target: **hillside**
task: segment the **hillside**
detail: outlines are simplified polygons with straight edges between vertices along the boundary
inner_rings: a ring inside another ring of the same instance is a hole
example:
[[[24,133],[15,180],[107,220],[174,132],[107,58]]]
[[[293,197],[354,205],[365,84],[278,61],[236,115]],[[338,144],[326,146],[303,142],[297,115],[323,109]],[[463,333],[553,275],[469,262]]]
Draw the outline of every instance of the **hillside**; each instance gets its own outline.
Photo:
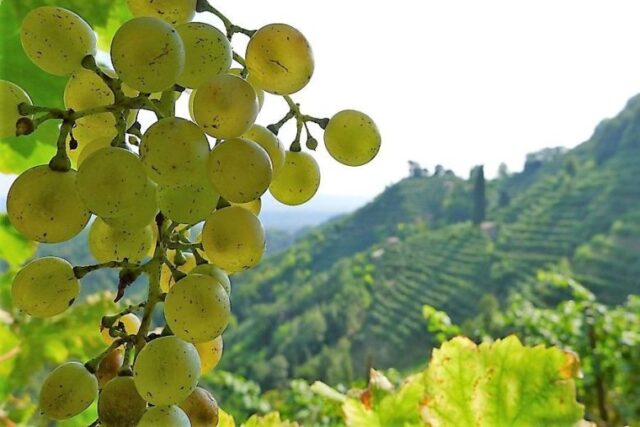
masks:
[[[391,186],[365,207],[313,230],[285,251],[266,260],[257,269],[234,278],[234,312],[238,320],[225,335],[226,354],[221,366],[253,377],[267,387],[280,386],[287,377],[320,378],[330,382],[352,379],[370,360],[377,366],[409,367],[424,359],[429,343],[421,308],[425,303],[447,311],[455,321],[463,321],[477,314],[479,299],[485,294],[493,294],[502,299],[514,291],[535,285],[535,271],[567,262],[576,276],[606,302],[618,303],[630,293],[639,293],[640,229],[640,187],[636,184],[640,168],[640,98],[635,97],[617,117],[601,122],[590,139],[572,150],[548,149],[528,156],[524,171],[487,182],[488,215],[481,227],[472,225],[473,183],[441,171],[435,176],[413,176]]]

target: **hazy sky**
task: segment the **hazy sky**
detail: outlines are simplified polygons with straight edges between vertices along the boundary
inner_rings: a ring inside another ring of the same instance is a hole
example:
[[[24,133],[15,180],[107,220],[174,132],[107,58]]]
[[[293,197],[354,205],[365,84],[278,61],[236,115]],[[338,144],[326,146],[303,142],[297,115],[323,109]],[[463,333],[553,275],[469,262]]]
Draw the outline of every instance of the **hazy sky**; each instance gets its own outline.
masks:
[[[587,139],[598,122],[617,113],[628,98],[640,91],[640,2],[607,0],[520,1],[514,0],[424,1],[331,0],[323,1],[280,0],[216,0],[215,5],[237,24],[251,28],[274,22],[286,22],[300,29],[308,38],[314,50],[317,70],[310,84],[293,98],[302,104],[303,112],[319,116],[329,116],[340,109],[351,108],[362,110],[374,118],[383,136],[383,145],[379,155],[370,165],[358,168],[342,166],[331,160],[321,145],[318,156],[323,171],[320,194],[371,197],[407,174],[407,160],[413,159],[430,168],[439,163],[465,176],[473,165],[485,164],[487,173],[492,176],[500,162],[506,162],[512,170],[520,170],[526,153],[548,146],[573,146]],[[286,112],[284,100],[269,96],[259,122],[268,125]],[[244,51],[244,36],[236,36],[240,53]],[[195,19],[217,22],[212,16],[204,15]],[[292,135],[284,132],[283,142],[288,144]]]

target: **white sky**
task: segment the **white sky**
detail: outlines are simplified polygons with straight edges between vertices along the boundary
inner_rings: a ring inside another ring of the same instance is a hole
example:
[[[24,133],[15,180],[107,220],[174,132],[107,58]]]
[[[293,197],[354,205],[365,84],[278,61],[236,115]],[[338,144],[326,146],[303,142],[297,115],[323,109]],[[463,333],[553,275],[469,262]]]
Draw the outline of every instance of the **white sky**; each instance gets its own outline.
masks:
[[[308,38],[314,50],[317,68],[311,83],[293,98],[302,104],[303,112],[318,116],[329,116],[340,109],[351,108],[362,110],[374,118],[384,136],[381,152],[371,164],[358,168],[342,166],[331,160],[321,145],[318,155],[323,174],[320,195],[371,197],[383,190],[385,186],[407,175],[407,160],[414,159],[430,169],[439,163],[465,177],[472,166],[483,163],[488,174],[493,175],[500,162],[506,162],[512,171],[521,169],[525,154],[549,146],[574,146],[587,139],[600,119],[615,115],[629,98],[640,91],[640,1],[543,0],[529,1],[510,0],[386,1],[373,0],[313,1],[287,0],[216,0],[214,4],[238,25],[253,29],[272,22],[286,22],[300,29]],[[287,110],[283,100],[270,96],[258,122],[266,125],[279,119]],[[238,51],[243,52],[244,36],[237,35]],[[195,19],[218,23],[209,14]],[[287,146],[292,135],[285,132],[283,141]]]

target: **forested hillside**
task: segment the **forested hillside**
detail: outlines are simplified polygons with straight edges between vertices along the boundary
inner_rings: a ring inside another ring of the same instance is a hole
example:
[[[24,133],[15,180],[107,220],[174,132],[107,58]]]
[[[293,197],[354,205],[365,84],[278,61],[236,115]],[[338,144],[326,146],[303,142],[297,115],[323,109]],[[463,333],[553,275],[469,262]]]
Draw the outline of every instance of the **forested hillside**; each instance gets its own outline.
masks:
[[[476,316],[482,295],[492,294],[502,301],[512,292],[533,286],[537,269],[566,266],[604,302],[621,303],[629,293],[639,293],[640,253],[640,187],[637,182],[640,164],[640,98],[635,97],[617,117],[601,122],[590,139],[572,150],[550,149],[529,155],[524,170],[516,174],[502,173],[497,179],[486,182],[486,216],[480,224],[474,224],[474,176],[464,180],[439,167],[433,175],[413,167],[411,176],[392,186],[365,207],[314,230],[285,251],[271,257],[254,271],[234,277],[235,322],[225,335],[227,353],[222,367],[258,379],[266,388],[278,386],[291,377],[320,378],[330,382],[350,380],[372,362],[378,367],[409,367],[424,359],[429,339],[420,310],[425,303],[448,312],[456,323]]]

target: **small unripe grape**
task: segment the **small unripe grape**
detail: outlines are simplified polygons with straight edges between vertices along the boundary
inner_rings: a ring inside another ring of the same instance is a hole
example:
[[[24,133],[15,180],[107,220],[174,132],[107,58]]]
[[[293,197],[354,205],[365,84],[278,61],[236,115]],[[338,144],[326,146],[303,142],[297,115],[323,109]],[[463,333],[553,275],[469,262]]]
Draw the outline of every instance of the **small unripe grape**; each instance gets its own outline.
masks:
[[[76,181],[76,187],[81,198],[87,208],[100,217],[112,218],[124,216],[131,209],[135,208],[144,194],[148,189],[148,183],[145,169],[138,156],[125,149],[116,147],[107,147],[94,152],[84,160],[78,171]]]
[[[197,124],[201,126],[207,134],[217,138],[235,138],[247,131],[255,121],[259,110],[256,93],[250,84],[241,78],[228,74],[224,74],[215,77],[199,87],[193,96],[193,100],[191,104],[192,117]]]
[[[185,67],[177,82],[182,86],[195,89],[217,75],[225,73],[229,70],[232,60],[232,50],[229,41],[221,31],[214,27],[204,23],[195,22],[178,25],[176,28],[185,45]]]
[[[174,117],[169,117],[160,120],[153,124],[145,133],[141,141],[140,150],[140,156],[150,178],[160,184],[176,186],[177,185],[197,182],[203,179],[210,150],[207,138],[201,129],[191,121]]]
[[[222,286],[230,297],[231,293],[231,283],[229,278],[227,274],[221,269],[212,264],[207,263],[198,265],[189,271],[192,274],[203,274],[211,276],[215,278]]]
[[[42,6],[31,10],[24,18],[21,28],[21,42],[25,52],[31,61],[43,70],[51,74],[62,76],[69,75],[81,67],[81,62],[86,55],[96,55],[96,36],[92,29],[81,17],[70,11],[59,7]]]
[[[80,290],[80,284],[74,273],[71,264],[62,258],[52,257],[43,257],[34,260],[25,265],[16,275],[13,282],[11,292],[14,305],[32,316],[41,317],[48,317],[62,313],[73,303]]]
[[[100,394],[98,400],[98,413],[101,424],[107,427],[121,427],[136,426],[138,422],[145,412],[147,404],[137,391],[132,377],[122,376],[113,379],[105,385]]]
[[[96,370],[95,375],[98,381],[100,388],[102,388],[110,381],[117,376],[119,371],[123,364],[124,360],[124,350],[122,347],[118,347],[107,354],[100,362]]]
[[[98,386],[96,378],[80,363],[76,362],[67,362],[54,369],[46,378],[43,383],[40,393],[39,406],[42,412],[46,417],[57,420],[62,420],[73,417],[86,409],[94,400],[98,391]]]
[[[201,365],[201,374],[203,375],[214,369],[218,364],[221,359],[223,352],[223,340],[222,335],[214,339],[213,340],[195,344],[196,349],[200,357]]]
[[[171,271],[167,265],[163,264],[161,268],[160,282],[160,286],[163,292],[169,292],[170,288],[175,284],[175,280]],[[196,261],[193,254],[183,252],[182,256],[185,262],[180,265],[176,265],[178,270],[186,274],[196,267]],[[166,255],[169,261],[175,264],[176,251],[169,249]]]
[[[222,334],[230,319],[230,303],[228,295],[220,283],[211,276],[199,274],[190,274],[173,285],[165,298],[164,311],[167,324],[176,335],[184,340],[194,343],[209,341]]]
[[[217,403],[208,391],[201,387],[197,387],[186,400],[180,404],[180,408],[185,412],[191,423],[191,427],[214,427],[218,425],[218,414],[219,408]]]
[[[269,189],[274,198],[284,204],[293,206],[303,204],[312,198],[318,190],[320,183],[320,170],[318,165],[314,158],[309,153],[286,151],[285,163],[278,176],[273,179]]]
[[[126,259],[131,262],[139,262],[149,255],[155,244],[156,237],[152,224],[140,229],[122,229],[110,226],[98,217],[93,223],[90,228],[88,239],[90,252],[99,263],[111,261],[122,261]]]
[[[246,203],[238,203],[230,202],[231,205],[236,206],[242,207],[248,210],[252,213],[257,216],[260,214],[261,210],[262,203],[260,198],[257,199]]]
[[[220,196],[213,190],[208,182],[203,183],[196,183],[173,186],[159,186],[158,201],[160,209],[166,217],[176,222],[184,224],[195,224],[205,220],[208,215],[215,210]]]
[[[146,411],[142,418],[136,427],[191,427],[189,419],[182,409],[176,406],[156,406]]]
[[[184,45],[177,31],[169,24],[157,18],[149,17],[137,17],[123,24],[114,36],[111,47],[111,59],[118,76],[129,86],[142,92],[159,92],[168,89],[175,84],[184,67]]]
[[[262,257],[265,247],[265,236],[263,227],[258,218],[246,209],[235,205],[214,211],[206,221],[202,233],[202,243],[206,254],[210,261],[227,272],[234,273],[248,269],[256,265]]]
[[[314,69],[314,62],[311,48],[305,37],[297,29],[285,24],[271,24],[261,28],[252,36],[247,48],[245,58],[248,70],[256,84],[267,92],[280,95],[292,94],[303,88],[311,79]]]
[[[329,120],[324,133],[324,140],[327,150],[332,157],[341,163],[350,166],[359,166],[370,162],[377,154],[380,148],[381,142],[381,136],[375,124],[371,118],[365,114],[361,112],[353,110],[344,110],[337,113]]]
[[[211,152],[208,161],[208,176],[213,187],[222,197],[230,202],[245,203],[259,198],[268,188],[272,178],[272,168],[268,153],[259,145],[253,141],[237,138],[232,138],[216,145]]]
[[[175,336],[164,336],[156,339],[148,343],[139,353],[134,365],[134,378],[136,387],[141,396],[148,402],[154,405],[171,405],[180,403],[195,389],[200,375],[200,363],[198,354],[194,346]]]
[[[260,145],[268,154],[272,164],[273,174],[274,178],[278,174],[284,165],[285,157],[285,148],[276,136],[270,131],[264,127],[256,124],[254,124],[249,130],[242,135],[242,138],[253,141]]]
[[[0,138],[4,138],[14,136],[16,135],[16,124],[21,115],[18,110],[18,107],[21,103],[32,104],[30,98],[26,92],[17,85],[11,82],[3,80],[0,80]]]
[[[128,7],[133,15],[137,17],[142,16],[148,16],[158,18],[163,20],[170,24],[175,25],[191,21],[195,14],[196,4],[196,0],[127,0]]]
[[[119,318],[114,322],[114,326],[117,326],[120,322],[124,326],[124,330],[127,335],[136,335],[141,325],[141,321],[134,313],[129,313],[124,315]],[[107,345],[111,345],[116,339],[110,335],[110,328],[105,328],[101,326],[100,331],[103,339]]]
[[[75,236],[83,230],[90,218],[90,213],[82,202],[76,190],[76,173],[73,169],[66,172],[53,171],[46,165],[40,165],[30,169],[24,172],[15,180],[10,189],[7,198],[7,212],[12,225],[21,233],[29,239],[44,243],[55,243],[68,240]]]

